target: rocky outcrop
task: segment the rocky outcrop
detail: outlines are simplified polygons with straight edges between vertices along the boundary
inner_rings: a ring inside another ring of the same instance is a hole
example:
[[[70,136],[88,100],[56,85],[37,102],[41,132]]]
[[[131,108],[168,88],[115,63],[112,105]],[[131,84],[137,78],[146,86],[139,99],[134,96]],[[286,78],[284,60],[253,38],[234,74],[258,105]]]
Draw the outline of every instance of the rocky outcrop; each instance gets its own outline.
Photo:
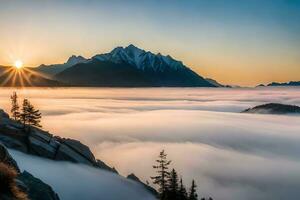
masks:
[[[10,173],[10,178],[12,178],[11,176],[15,176],[14,179],[9,181],[10,187],[18,188],[13,190],[14,193],[23,193],[27,194],[28,198],[31,200],[59,200],[58,195],[54,192],[50,186],[40,180],[36,178],[26,171],[21,173],[21,172],[16,162],[10,155],[4,146],[0,144],[0,163],[10,167],[8,168],[0,168],[0,177],[2,178],[6,176],[9,178],[6,174]],[[12,200],[21,199],[26,199],[25,197],[20,198],[16,198],[12,192],[2,191],[0,189],[0,199]],[[6,171],[1,171],[1,169],[4,170]],[[4,179],[0,181],[5,181]]]
[[[28,195],[28,198],[32,200],[59,200],[59,198],[57,194],[55,193],[51,187],[40,180],[36,178],[26,171],[25,171],[18,176],[18,180],[22,182],[25,186],[25,190]]]
[[[6,147],[14,149],[30,154],[50,159],[52,160],[67,161],[84,164],[99,168],[116,173],[118,172],[115,169],[108,166],[102,161],[96,159],[93,154],[87,146],[76,140],[63,138],[53,135],[47,132],[35,127],[25,127],[21,124],[13,120],[9,119],[8,115],[4,111],[0,110],[0,140]]]
[[[107,165],[102,161],[97,159],[96,164],[96,166],[102,169],[105,169],[114,173],[118,174],[118,172],[114,167],[112,168]]]
[[[0,144],[0,162],[1,162],[13,168],[18,172],[20,172],[20,170],[16,162],[10,155],[4,146]]]
[[[0,110],[0,142],[5,146],[0,146],[0,161],[4,162],[17,170],[20,174],[18,178],[20,188],[27,192],[31,200],[40,200],[43,196],[42,200],[58,200],[58,197],[52,189],[47,185],[27,172],[20,173],[19,169],[16,162],[9,155],[5,147],[10,148],[29,154],[53,160],[62,161],[66,161],[88,165],[97,168],[106,170],[118,174],[116,169],[110,167],[102,161],[95,158],[93,154],[87,146],[76,140],[63,138],[53,135],[41,129],[34,127],[25,127],[21,124],[9,118],[9,117],[4,111]],[[155,195],[157,194],[156,190],[140,181],[133,173],[126,178],[136,181],[141,184],[150,192]]]
[[[289,105],[274,103],[268,103],[270,104],[265,104],[257,106],[244,110],[243,113],[249,113],[266,114],[300,114],[300,107],[298,106],[293,105]]]
[[[158,194],[156,190],[152,187],[142,182],[135,174],[132,173],[128,175],[127,178],[134,181],[139,183],[142,184],[145,188],[146,189],[152,194],[155,196],[159,195]]]

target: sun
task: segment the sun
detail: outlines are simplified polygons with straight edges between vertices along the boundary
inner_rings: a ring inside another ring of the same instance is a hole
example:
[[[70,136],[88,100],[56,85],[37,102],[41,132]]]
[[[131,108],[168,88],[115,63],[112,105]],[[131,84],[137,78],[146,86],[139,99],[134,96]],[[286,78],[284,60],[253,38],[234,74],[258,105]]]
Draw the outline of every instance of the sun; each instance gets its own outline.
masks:
[[[23,67],[23,62],[21,60],[17,60],[16,62],[15,60],[14,66],[15,68],[20,69]]]

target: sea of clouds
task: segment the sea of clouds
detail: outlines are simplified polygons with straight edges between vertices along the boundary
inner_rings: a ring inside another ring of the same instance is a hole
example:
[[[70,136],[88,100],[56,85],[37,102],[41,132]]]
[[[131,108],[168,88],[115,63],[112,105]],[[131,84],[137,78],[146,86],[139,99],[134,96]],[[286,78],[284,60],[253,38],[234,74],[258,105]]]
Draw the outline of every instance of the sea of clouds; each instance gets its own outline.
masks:
[[[183,177],[185,183],[188,187],[192,179],[197,180],[199,196],[211,196],[215,199],[230,200],[261,200],[294,199],[300,195],[300,116],[244,114],[240,112],[247,108],[260,104],[272,102],[300,105],[300,88],[276,88],[236,89],[162,88],[117,89],[103,88],[84,89],[80,88],[64,89],[42,89],[18,90],[20,97],[28,97],[42,111],[44,128],[57,135],[77,139],[88,145],[98,158],[115,167],[121,174],[126,175],[133,172],[143,180],[151,182],[150,177],[155,174],[152,166],[160,150],[164,148],[172,162],[172,167],[176,168]],[[0,104],[2,108],[9,109],[9,102],[7,98],[12,91],[11,89],[2,89]],[[60,187],[72,190],[72,185],[65,183]],[[50,181],[51,185],[60,184]],[[49,181],[46,174],[43,179]]]

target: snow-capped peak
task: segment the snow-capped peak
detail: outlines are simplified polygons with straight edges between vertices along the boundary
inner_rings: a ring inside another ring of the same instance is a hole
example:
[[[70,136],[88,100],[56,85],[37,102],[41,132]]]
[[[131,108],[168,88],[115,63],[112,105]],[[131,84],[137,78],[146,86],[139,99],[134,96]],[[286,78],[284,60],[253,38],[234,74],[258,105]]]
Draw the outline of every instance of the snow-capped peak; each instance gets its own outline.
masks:
[[[128,46],[124,48],[122,47],[118,47],[114,49],[109,53],[97,55],[92,58],[97,59],[103,61],[109,61],[117,63],[127,63],[136,67],[143,70],[147,69],[151,69],[157,71],[163,71],[169,68],[177,70],[178,69],[184,67],[184,65],[179,61],[174,60],[172,57],[168,56],[164,56],[159,53],[158,54],[154,54],[149,51],[147,52],[131,44],[131,45]]]

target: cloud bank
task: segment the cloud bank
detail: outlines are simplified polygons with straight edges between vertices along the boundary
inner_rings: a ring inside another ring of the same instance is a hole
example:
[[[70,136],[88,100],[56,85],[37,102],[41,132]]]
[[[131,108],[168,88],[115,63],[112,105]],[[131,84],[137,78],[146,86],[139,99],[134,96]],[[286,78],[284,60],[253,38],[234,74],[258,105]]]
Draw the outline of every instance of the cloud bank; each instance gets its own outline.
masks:
[[[230,200],[265,200],[294,199],[300,195],[299,189],[300,185],[300,116],[287,116],[244,114],[238,113],[246,108],[265,103],[273,102],[300,105],[300,89],[290,88],[228,89],[170,88],[144,89],[86,89],[74,88],[72,89],[51,89],[42,91],[38,89],[19,91],[21,96],[30,97],[35,105],[39,107],[44,114],[43,123],[45,128],[55,134],[80,140],[90,146],[97,157],[115,167],[124,175],[134,172],[145,181],[154,174],[152,166],[156,157],[161,149],[165,149],[173,161],[172,166],[178,170],[188,186],[193,178],[197,180],[199,196],[211,196],[215,199]],[[7,97],[11,92],[8,88],[0,94]],[[8,103],[1,98],[4,107],[8,107]]]

